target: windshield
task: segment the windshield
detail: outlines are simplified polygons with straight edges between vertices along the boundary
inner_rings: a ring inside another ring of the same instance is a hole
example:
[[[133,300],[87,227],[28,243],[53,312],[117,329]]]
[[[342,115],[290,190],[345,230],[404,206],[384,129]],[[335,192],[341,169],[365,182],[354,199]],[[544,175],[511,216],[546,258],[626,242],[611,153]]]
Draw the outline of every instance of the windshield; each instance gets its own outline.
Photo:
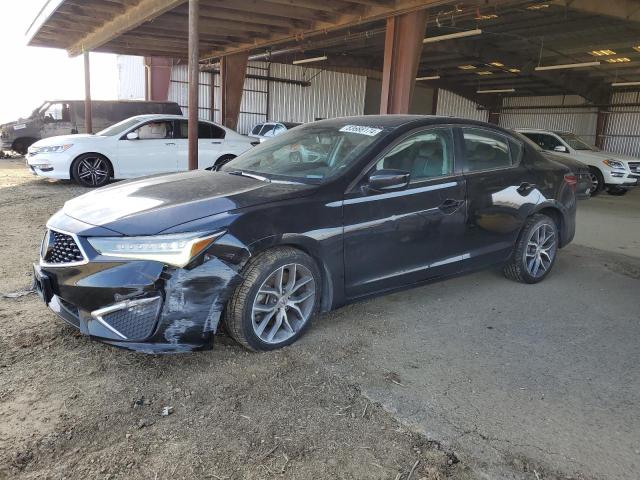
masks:
[[[575,150],[580,151],[598,151],[595,147],[591,146],[586,143],[575,134],[567,133],[556,132],[556,134],[562,138],[569,146]]]
[[[111,126],[95,134],[101,136],[113,136],[118,135],[123,133],[129,129],[140,123],[140,118],[132,117],[133,118],[126,119]]]
[[[221,170],[230,173],[237,171],[253,173],[269,178],[280,178],[307,183],[321,183],[337,175],[353,164],[369,146],[382,137],[380,128],[345,125],[309,124],[288,131],[257,146],[226,164]]]

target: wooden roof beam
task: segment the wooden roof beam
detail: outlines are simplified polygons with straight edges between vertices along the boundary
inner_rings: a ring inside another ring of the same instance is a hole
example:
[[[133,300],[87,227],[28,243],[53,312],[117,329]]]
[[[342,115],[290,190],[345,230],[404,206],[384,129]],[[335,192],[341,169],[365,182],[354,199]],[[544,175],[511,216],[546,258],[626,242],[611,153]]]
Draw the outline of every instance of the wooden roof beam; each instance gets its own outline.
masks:
[[[73,44],[68,50],[69,56],[75,56],[85,51],[90,51],[102,46],[117,37],[133,29],[182,4],[186,0],[142,0],[137,4],[129,8],[123,13],[115,17],[110,21],[95,29],[79,41]]]

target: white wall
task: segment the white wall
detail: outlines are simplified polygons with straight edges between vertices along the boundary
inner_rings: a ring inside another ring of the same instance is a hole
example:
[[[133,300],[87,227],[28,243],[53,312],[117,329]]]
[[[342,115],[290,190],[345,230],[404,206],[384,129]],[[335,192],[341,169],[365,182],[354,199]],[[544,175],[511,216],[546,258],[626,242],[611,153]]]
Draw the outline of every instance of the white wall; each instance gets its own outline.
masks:
[[[119,100],[145,100],[145,73],[144,58],[139,56],[117,55],[118,84],[117,93]]]

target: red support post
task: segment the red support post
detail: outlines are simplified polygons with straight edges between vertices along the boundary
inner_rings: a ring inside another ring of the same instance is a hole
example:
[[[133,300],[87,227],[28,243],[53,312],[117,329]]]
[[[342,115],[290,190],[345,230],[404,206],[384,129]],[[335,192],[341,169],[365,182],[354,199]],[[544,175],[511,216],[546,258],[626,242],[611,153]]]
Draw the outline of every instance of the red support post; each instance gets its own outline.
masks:
[[[242,52],[222,57],[220,61],[221,104],[221,116],[222,124],[231,129],[236,129],[238,122],[248,59],[248,52]]]
[[[422,40],[424,39],[427,21],[426,9],[387,18],[385,42],[380,114],[408,114],[415,84],[415,80],[422,50]]]

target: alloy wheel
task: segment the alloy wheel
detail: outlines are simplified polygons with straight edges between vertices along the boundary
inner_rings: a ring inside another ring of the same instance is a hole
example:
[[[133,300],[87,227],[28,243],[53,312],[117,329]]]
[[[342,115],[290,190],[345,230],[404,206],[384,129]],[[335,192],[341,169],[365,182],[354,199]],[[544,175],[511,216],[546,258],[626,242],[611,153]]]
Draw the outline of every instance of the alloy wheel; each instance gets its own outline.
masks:
[[[108,166],[105,160],[99,157],[86,157],[78,164],[78,178],[83,182],[89,185],[96,186],[103,184],[105,180],[109,175],[109,171]]]
[[[270,344],[279,344],[289,339],[302,329],[309,320],[313,311],[316,293],[315,280],[310,270],[304,265],[294,263],[280,267],[268,276],[259,289],[253,304],[251,315],[254,332],[261,341]]]
[[[553,227],[547,223],[543,223],[534,230],[530,234],[525,252],[525,263],[529,274],[536,278],[542,277],[552,266],[557,250],[557,242],[556,233]]]

